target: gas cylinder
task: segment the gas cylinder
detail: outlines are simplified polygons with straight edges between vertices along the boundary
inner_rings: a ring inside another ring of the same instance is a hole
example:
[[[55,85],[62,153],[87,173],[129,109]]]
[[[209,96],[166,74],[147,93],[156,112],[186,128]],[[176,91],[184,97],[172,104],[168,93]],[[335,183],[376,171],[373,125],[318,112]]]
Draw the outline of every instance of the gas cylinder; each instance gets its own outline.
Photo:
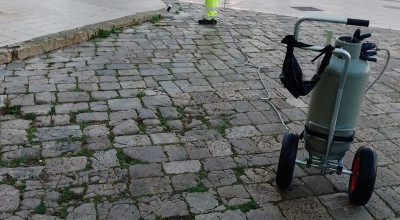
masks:
[[[330,160],[337,160],[341,159],[349,148],[354,136],[360,111],[370,72],[370,66],[366,61],[359,59],[361,50],[362,43],[351,43],[351,37],[347,36],[336,37],[336,45],[347,51],[351,56],[351,60],[348,66],[346,80],[345,82],[334,134],[334,140],[331,146],[328,158]],[[330,124],[333,118],[333,111],[339,87],[341,75],[345,64],[345,59],[332,54],[330,62],[322,74],[319,81],[312,91],[305,127],[304,137],[306,150],[314,156],[325,157],[327,146],[327,140]],[[320,61],[317,65],[319,69]]]

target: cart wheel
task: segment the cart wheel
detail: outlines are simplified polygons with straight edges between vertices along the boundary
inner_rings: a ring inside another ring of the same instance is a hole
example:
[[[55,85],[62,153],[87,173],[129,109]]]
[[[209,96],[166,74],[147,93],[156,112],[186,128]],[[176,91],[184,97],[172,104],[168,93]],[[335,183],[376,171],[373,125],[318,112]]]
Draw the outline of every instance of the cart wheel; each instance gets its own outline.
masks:
[[[371,196],[374,189],[375,182],[377,170],[377,158],[375,153],[372,148],[365,146],[361,146],[357,151],[354,157],[352,168],[353,173],[350,177],[349,184],[349,196],[350,200],[354,205],[361,206],[366,204],[369,200]]]
[[[293,132],[289,131],[284,134],[283,139],[277,171],[276,176],[276,181],[277,185],[280,189],[284,189],[288,187],[290,184],[292,179],[295,163],[296,156],[298,147],[299,138],[297,134]]]

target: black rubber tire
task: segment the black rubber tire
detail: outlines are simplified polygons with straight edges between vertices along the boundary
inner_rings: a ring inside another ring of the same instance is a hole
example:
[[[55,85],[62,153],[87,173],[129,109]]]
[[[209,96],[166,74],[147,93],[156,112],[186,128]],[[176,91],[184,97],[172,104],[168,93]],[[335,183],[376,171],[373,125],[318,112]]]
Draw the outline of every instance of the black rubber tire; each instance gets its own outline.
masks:
[[[361,146],[357,151],[354,157],[352,167],[352,172],[357,172],[358,169],[358,175],[352,174],[349,181],[349,198],[351,203],[357,206],[362,206],[367,204],[373,192],[376,178],[377,170],[377,157],[375,152],[372,148],[365,146]]]
[[[298,147],[299,137],[296,133],[289,131],[284,134],[283,139],[278,166],[277,169],[276,178],[276,182],[277,186],[281,189],[285,189],[288,188],[292,180],[295,163],[297,152]]]

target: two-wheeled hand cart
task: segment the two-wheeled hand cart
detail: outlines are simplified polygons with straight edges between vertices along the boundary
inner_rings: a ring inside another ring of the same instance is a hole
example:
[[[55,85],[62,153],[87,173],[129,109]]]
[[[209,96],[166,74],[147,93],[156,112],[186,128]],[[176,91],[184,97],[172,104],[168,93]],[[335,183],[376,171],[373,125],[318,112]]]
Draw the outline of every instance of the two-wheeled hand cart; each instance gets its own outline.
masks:
[[[304,132],[300,136],[292,131],[288,131],[284,134],[276,176],[276,184],[281,190],[289,187],[292,179],[295,163],[309,167],[315,167],[320,168],[323,175],[333,173],[350,175],[349,186],[349,193],[350,201],[355,205],[364,205],[369,201],[374,188],[377,170],[377,155],[371,147],[363,146],[356,151],[352,165],[351,170],[345,169],[343,165],[343,157],[353,141],[364,94],[367,86],[370,67],[365,60],[360,59],[361,42],[354,43],[351,36],[336,37],[336,46],[332,47],[329,65],[325,66],[322,74],[312,91]],[[360,26],[368,26],[370,21],[355,19],[308,16],[299,18],[296,23],[293,38],[298,41],[300,26],[302,21],[315,21],[337,23]],[[305,147],[308,153],[308,158],[304,160],[296,159],[299,139],[304,139]],[[301,49],[321,52],[324,47],[320,46],[300,46]],[[323,65],[320,59],[319,66]],[[284,86],[290,90],[289,86]]]

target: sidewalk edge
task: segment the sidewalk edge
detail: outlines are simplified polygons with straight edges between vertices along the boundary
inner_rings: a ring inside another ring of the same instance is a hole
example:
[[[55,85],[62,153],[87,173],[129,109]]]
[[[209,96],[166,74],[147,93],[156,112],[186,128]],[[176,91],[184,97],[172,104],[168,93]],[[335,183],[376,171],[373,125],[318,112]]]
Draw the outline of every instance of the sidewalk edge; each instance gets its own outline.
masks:
[[[74,29],[60,32],[43,36],[19,43],[0,48],[0,64],[10,63],[15,60],[23,60],[30,57],[46,53],[50,51],[74,44],[90,40],[99,29],[107,30],[109,31],[113,29],[123,28],[128,26],[137,25],[152,20],[154,16],[161,15],[164,9],[159,10],[137,13],[133,15],[89,25]]]

